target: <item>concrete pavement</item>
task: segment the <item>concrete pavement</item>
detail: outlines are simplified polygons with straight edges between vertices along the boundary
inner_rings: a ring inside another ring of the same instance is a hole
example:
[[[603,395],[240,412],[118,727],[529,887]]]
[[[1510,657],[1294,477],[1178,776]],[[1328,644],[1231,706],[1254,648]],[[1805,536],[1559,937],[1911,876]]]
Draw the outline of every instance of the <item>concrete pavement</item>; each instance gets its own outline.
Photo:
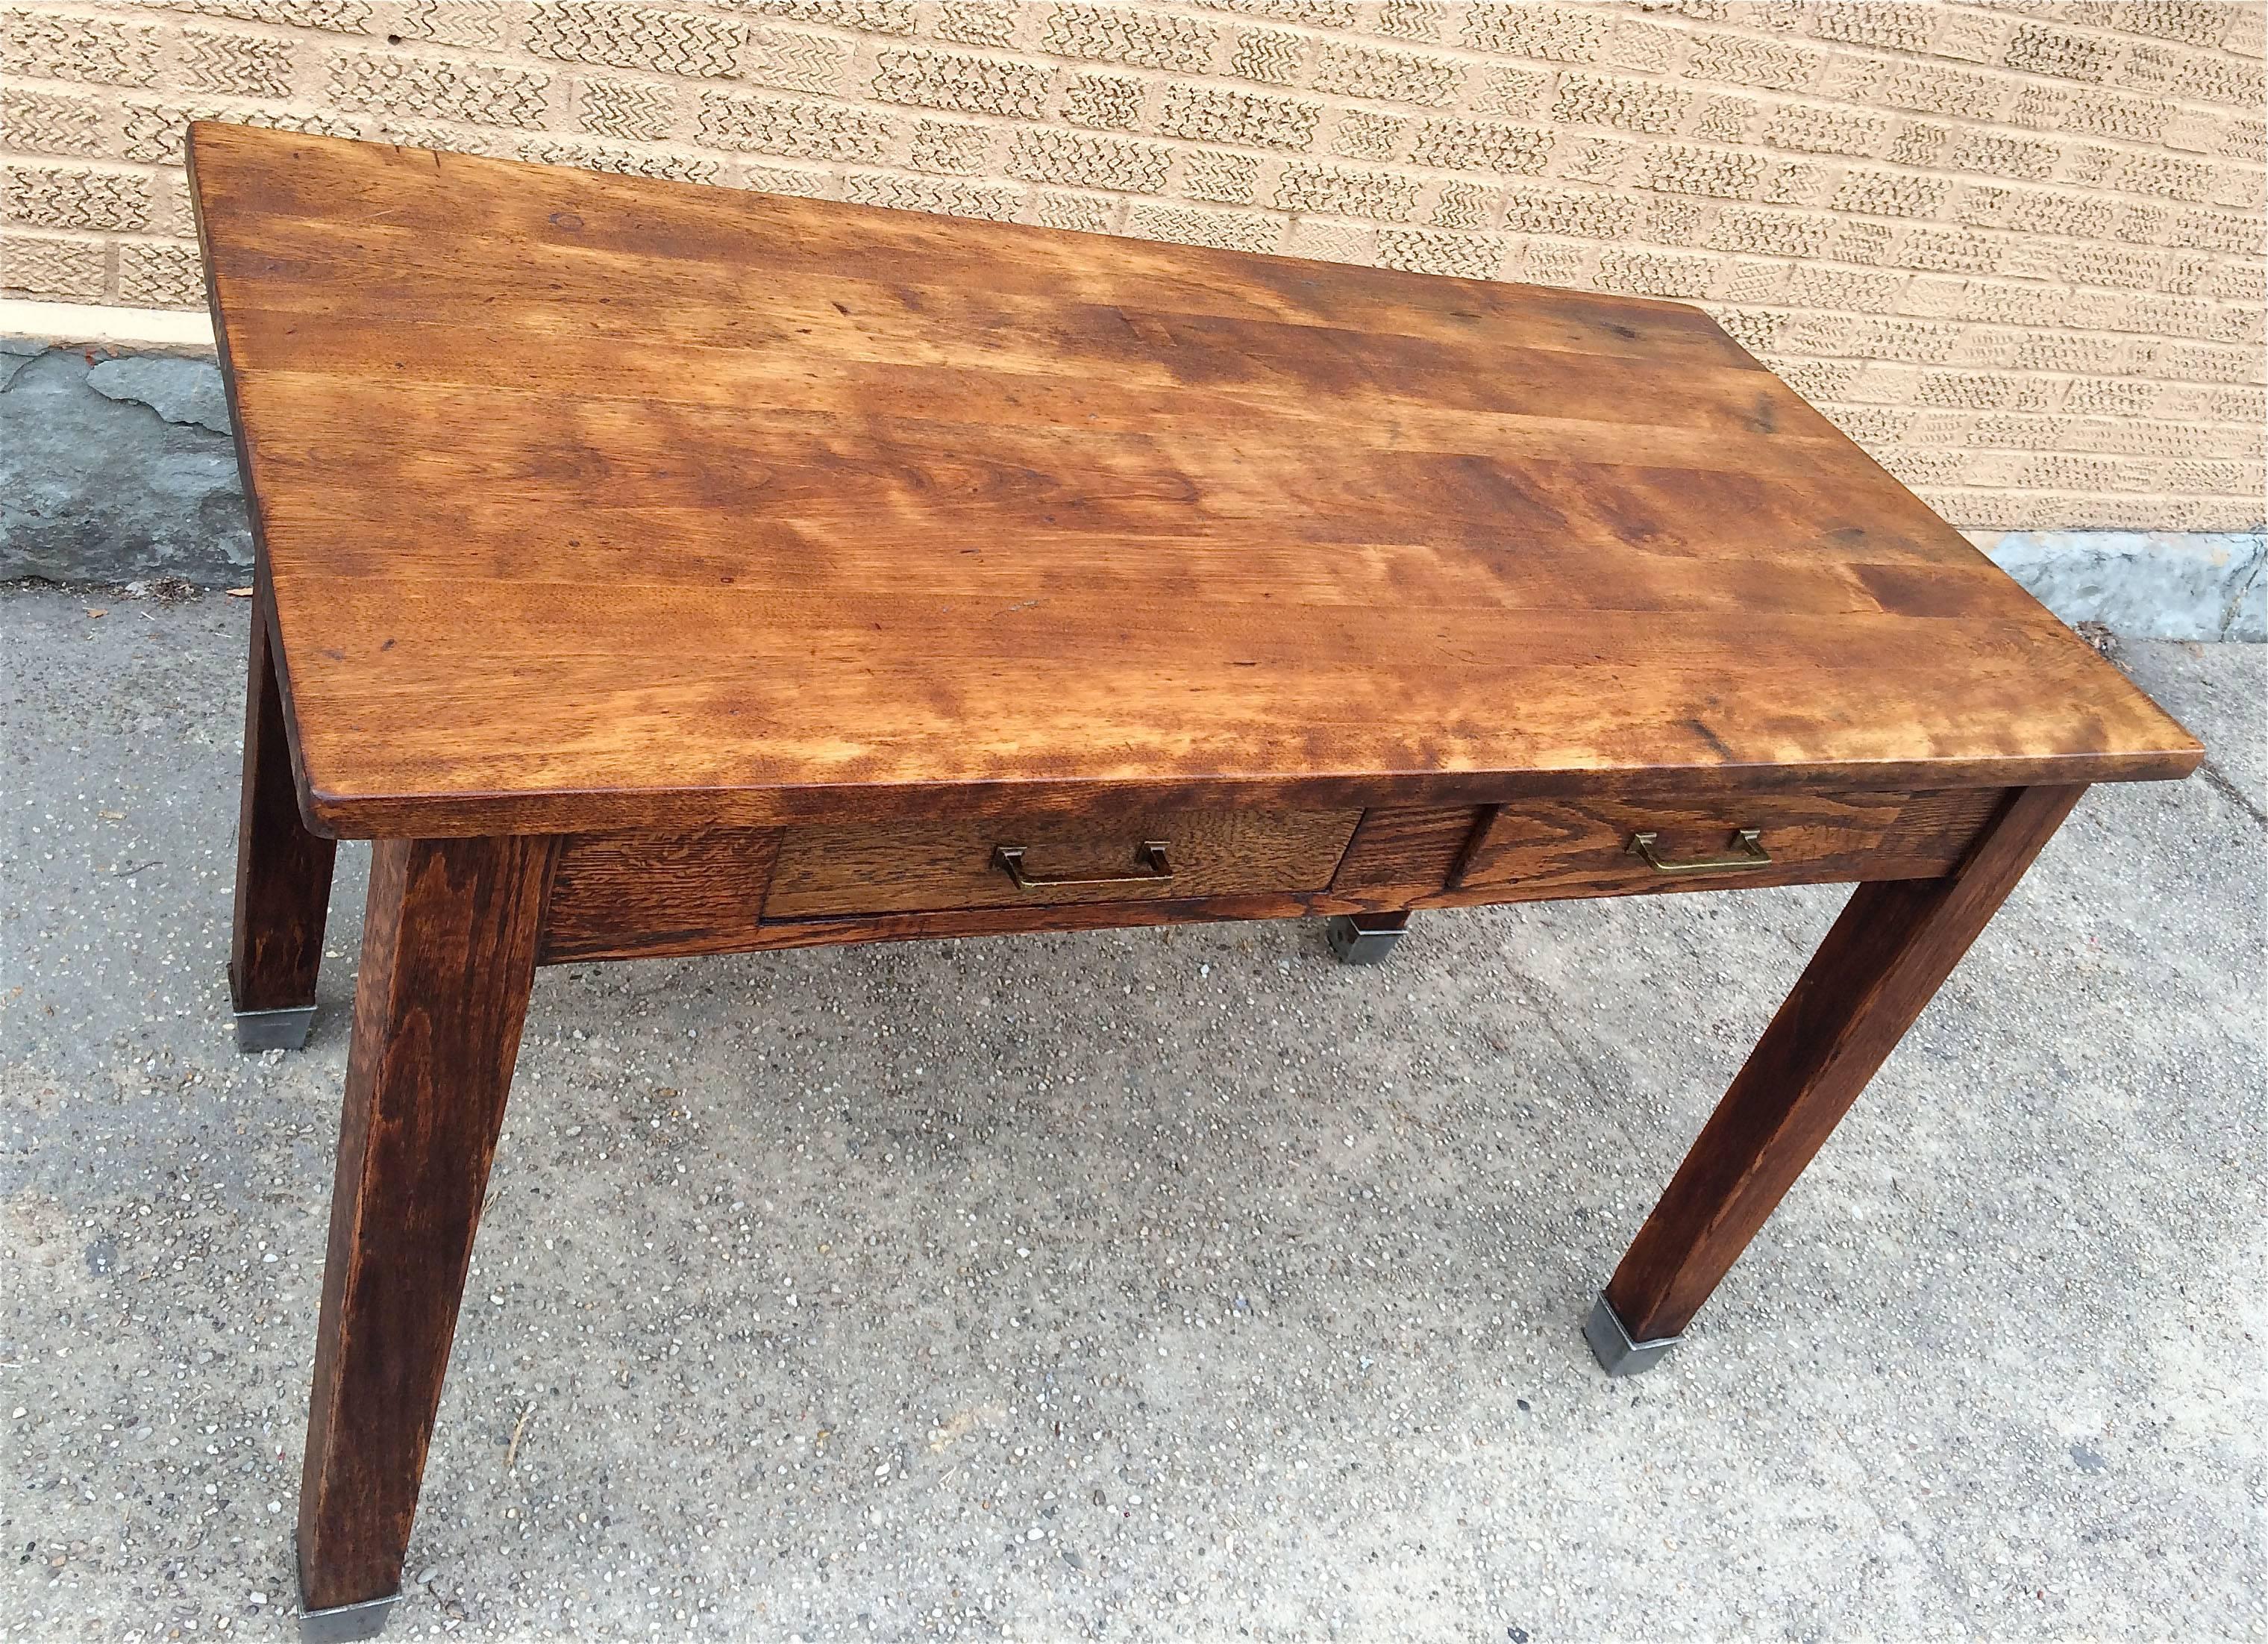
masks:
[[[1609,1382],[1579,1337],[1587,1302],[1840,900],[1819,888],[1429,915],[1383,969],[1337,967],[1313,924],[1205,927],[550,969],[540,977],[393,1637],[1384,1639],[2268,1637],[2263,1581],[2264,842],[2263,649],[2150,644],[2124,660],[2213,750],[2206,777],[2093,793],[1675,1353],[1650,1376]],[[343,851],[319,1024],[305,1054],[235,1054],[224,986],[246,606],[27,588],[0,594],[0,1638],[289,1638],[291,1526],[365,857]]]

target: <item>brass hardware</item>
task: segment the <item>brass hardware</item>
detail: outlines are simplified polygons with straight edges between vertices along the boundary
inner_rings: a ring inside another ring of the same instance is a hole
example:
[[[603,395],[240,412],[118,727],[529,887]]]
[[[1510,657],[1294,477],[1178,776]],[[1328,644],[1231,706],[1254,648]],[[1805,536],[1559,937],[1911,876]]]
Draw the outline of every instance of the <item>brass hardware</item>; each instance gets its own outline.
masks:
[[[1654,850],[1658,835],[1652,831],[1634,832],[1626,849],[1627,853],[1639,856],[1655,871],[1668,874],[1744,869],[1770,864],[1772,859],[1761,844],[1759,829],[1735,829],[1730,842],[1739,854],[1682,861],[1666,861]]]
[[[1027,874],[1024,867],[1026,847],[1020,845],[995,845],[991,864],[1005,873],[1019,890],[1154,883],[1170,880],[1174,874],[1167,857],[1167,844],[1160,840],[1144,841],[1136,851],[1137,860],[1148,870],[1132,874],[1086,877],[1038,878]]]

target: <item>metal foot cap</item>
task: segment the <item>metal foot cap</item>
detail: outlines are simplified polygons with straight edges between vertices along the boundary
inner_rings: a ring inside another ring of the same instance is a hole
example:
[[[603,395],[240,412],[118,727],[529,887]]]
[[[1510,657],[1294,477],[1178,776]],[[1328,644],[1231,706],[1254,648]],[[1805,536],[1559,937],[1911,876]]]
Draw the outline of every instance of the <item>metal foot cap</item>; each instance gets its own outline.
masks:
[[[316,1008],[311,1006],[254,1011],[238,1011],[234,1014],[238,1051],[250,1054],[273,1049],[297,1050],[303,1048],[308,1036]]]
[[[1369,964],[1385,962],[1403,933],[1403,922],[1397,918],[1390,928],[1366,927],[1351,916],[1333,916],[1327,920],[1326,934],[1333,952],[1342,963]]]
[[[1683,1339],[1682,1335],[1642,1341],[1634,1340],[1602,1292],[1594,1302],[1583,1332],[1596,1359],[1609,1376],[1632,1375],[1650,1368]]]
[[[379,1637],[400,1594],[396,1593],[352,1604],[303,1612],[300,1620],[300,1644],[344,1644]]]

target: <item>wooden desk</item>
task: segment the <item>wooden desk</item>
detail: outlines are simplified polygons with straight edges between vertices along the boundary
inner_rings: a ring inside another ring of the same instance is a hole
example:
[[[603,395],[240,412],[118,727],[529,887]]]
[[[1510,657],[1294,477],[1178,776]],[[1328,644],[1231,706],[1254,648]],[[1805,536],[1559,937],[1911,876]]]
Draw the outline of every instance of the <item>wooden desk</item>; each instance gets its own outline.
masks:
[[[298,1522],[302,1596],[322,1637],[373,1632],[397,1587],[448,1346],[535,966],[548,962],[1205,919],[1330,915],[1348,956],[1372,957],[1411,910],[1551,898],[1851,881],[1859,887],[1594,1305],[1587,1334],[1610,1373],[1642,1368],[1674,1341],[2089,783],[2186,775],[2198,744],[1694,307],[1184,248],[201,124],[191,135],[195,196],[259,549],[232,986],[247,1046],[299,1043],[311,1014],[335,837],[375,838]]]

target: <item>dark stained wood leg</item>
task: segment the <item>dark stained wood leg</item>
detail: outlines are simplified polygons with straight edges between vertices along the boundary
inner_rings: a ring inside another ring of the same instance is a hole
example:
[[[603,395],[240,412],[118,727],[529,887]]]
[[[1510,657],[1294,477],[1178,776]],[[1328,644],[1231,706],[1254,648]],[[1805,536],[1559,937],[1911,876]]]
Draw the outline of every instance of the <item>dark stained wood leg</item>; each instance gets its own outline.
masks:
[[[304,1043],[312,1019],[335,852],[335,842],[309,832],[301,818],[288,743],[282,689],[264,614],[255,608],[252,616],[235,898],[229,977],[239,1050],[297,1049]]]
[[[2076,803],[2083,785],[2014,789],[1959,867],[1942,879],[1878,881],[1859,887],[1703,1131],[1615,1272],[1586,1333],[1610,1374],[1646,1368],[1680,1335]]]
[[[1333,916],[1327,921],[1327,937],[1335,955],[1342,963],[1381,963],[1388,957],[1406,927],[1410,915],[1405,911]]]
[[[303,1610],[311,1614],[360,1605],[350,1629],[321,1636],[370,1636],[399,1583],[446,1364],[532,984],[540,920],[557,842],[539,837],[432,841],[380,841],[375,848],[336,1169],[298,1519],[298,1555]]]

